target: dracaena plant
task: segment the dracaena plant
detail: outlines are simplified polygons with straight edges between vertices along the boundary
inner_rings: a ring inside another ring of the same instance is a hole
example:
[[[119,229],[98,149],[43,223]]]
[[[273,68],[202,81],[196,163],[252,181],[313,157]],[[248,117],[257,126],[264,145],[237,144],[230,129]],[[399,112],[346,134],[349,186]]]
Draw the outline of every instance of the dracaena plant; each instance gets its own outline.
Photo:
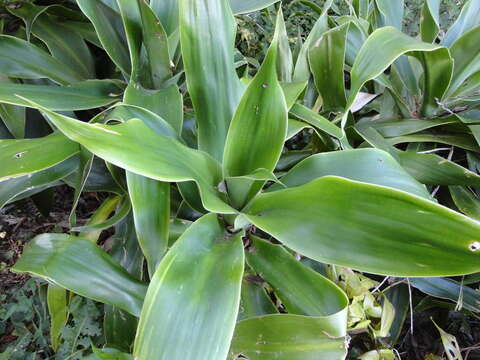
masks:
[[[390,26],[385,1],[355,1],[350,17],[328,17],[329,1],[297,56],[292,57],[281,10],[277,16],[275,33],[261,66],[250,79],[248,69],[240,80],[235,64],[234,40],[236,28],[233,13],[259,9],[276,1],[179,0],[147,2],[126,0],[109,1],[77,0],[85,21],[76,43],[59,42],[38,31],[39,19],[55,20],[59,9],[39,9],[31,4],[10,10],[25,21],[26,31],[45,42],[52,55],[30,42],[9,36],[0,36],[0,47],[18,55],[14,58],[0,55],[0,69],[11,78],[49,79],[47,85],[21,83],[0,85],[0,101],[39,110],[55,132],[39,139],[1,140],[1,181],[14,189],[7,202],[30,187],[43,187],[76,172],[74,184],[79,195],[91,179],[93,158],[105,160],[108,170],[98,176],[112,180],[115,194],[106,200],[85,226],[72,226],[72,234],[43,234],[31,240],[13,270],[49,279],[51,309],[63,306],[66,290],[107,304],[105,319],[108,348],[99,357],[147,359],[289,359],[345,359],[348,341],[347,326],[353,327],[358,302],[353,302],[348,315],[350,281],[363,281],[343,268],[396,277],[433,277],[463,275],[480,271],[479,222],[439,204],[424,185],[478,185],[479,175],[441,158],[426,164],[417,156],[428,155],[399,150],[374,125],[374,113],[406,111],[405,99],[414,99],[422,116],[437,116],[463,86],[438,88],[444,70],[435,76],[434,70],[441,65],[453,70],[452,48],[413,39]],[[107,73],[113,80],[95,80],[84,60],[68,52],[60,59],[62,46],[71,50],[86,40],[104,49],[119,72]],[[372,314],[381,313],[380,328],[369,327],[375,337],[387,337],[393,312],[387,301],[381,309],[372,296],[363,295],[362,301]],[[285,151],[285,142],[309,127],[315,129],[301,155]],[[396,68],[412,71],[418,87],[415,94],[404,93]],[[101,229],[117,226],[109,254],[96,244]],[[323,275],[297,260],[298,256],[332,266]],[[87,120],[63,112],[97,108]],[[184,106],[194,115],[195,132],[184,118]],[[415,163],[428,169],[429,182],[415,171]],[[70,161],[74,164],[69,173],[53,172]],[[413,54],[419,62],[405,63],[404,54]],[[374,107],[381,91],[386,106]],[[350,90],[346,91],[344,72],[350,73]],[[34,63],[16,61],[36,57]],[[470,84],[468,76],[458,84]],[[282,314],[272,300],[281,303]],[[383,73],[396,61],[390,73]]]

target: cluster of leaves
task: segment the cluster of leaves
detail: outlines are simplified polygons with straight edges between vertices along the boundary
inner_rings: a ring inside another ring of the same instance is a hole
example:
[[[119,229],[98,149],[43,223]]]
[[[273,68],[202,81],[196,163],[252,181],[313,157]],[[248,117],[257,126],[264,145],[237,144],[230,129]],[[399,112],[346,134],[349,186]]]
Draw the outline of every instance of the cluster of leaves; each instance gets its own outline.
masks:
[[[4,343],[1,350],[0,359],[5,360],[25,360],[48,359],[52,360],[79,359],[83,352],[90,349],[93,343],[98,346],[103,345],[102,329],[99,320],[102,315],[98,305],[91,300],[78,296],[72,297],[66,309],[68,316],[67,322],[60,327],[58,334],[58,348],[52,349],[49,335],[50,331],[51,318],[48,311],[47,284],[43,281],[36,279],[30,279],[21,286],[13,288],[1,295],[0,299],[2,306],[0,313],[0,337]]]
[[[413,306],[411,287],[437,298],[458,303],[467,314],[479,313],[480,252],[478,190],[480,122],[479,1],[469,0],[446,33],[440,27],[440,0],[428,0],[422,3],[419,39],[402,33],[404,1],[360,0],[345,3],[348,13],[326,0],[322,7],[306,0],[301,3],[312,9],[312,28],[292,49],[282,9],[274,0],[76,0],[59,5],[16,1],[5,6],[17,34],[0,35],[0,116],[2,120],[0,147],[0,206],[66,183],[76,189],[67,234],[49,233],[33,238],[12,270],[47,279],[51,345],[59,354],[64,346],[74,354],[88,344],[71,341],[68,310],[81,296],[104,303],[104,348],[93,347],[88,359],[207,359],[346,359],[351,336],[350,356],[365,359],[393,359],[409,307]],[[269,50],[242,53],[249,34],[236,37],[235,15],[264,10],[274,27],[264,31]],[[76,217],[77,201],[84,190],[111,193],[85,224],[79,224]],[[439,328],[448,358],[461,356],[458,346]],[[99,337],[100,331],[94,326],[81,326],[86,336]],[[115,232],[105,243],[99,244],[101,232],[114,226]]]

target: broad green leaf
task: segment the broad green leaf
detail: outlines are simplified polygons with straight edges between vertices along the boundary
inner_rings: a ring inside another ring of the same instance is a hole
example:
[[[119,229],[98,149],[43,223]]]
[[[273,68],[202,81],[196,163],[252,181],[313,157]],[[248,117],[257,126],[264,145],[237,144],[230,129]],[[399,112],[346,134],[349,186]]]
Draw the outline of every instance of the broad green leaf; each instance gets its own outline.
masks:
[[[415,287],[427,294],[439,298],[451,300],[456,303],[460,302],[459,307],[474,312],[480,312],[480,291],[474,289],[450,279],[444,278],[416,278],[410,279],[410,283]]]
[[[93,24],[73,21],[64,21],[60,24],[64,27],[76,33],[82,37],[86,41],[102,49],[102,45],[94,28]]]
[[[288,123],[286,139],[284,140],[289,140],[303,130],[307,128],[311,128],[311,126],[303,122],[296,120],[292,119],[288,119]]]
[[[100,1],[96,0],[77,0],[78,5],[82,11],[90,20],[93,24],[99,39],[103,47],[112,60],[125,74],[130,75],[131,71],[131,65],[127,41],[120,14]]]
[[[224,173],[226,177],[238,177],[251,174],[258,169],[265,169],[269,171],[273,171],[282,151],[287,129],[288,112],[284,95],[277,77],[276,62],[278,42],[282,21],[278,21],[274,39],[269,49],[266,57],[260,69],[245,91],[236,111],[230,126],[225,144],[224,163]],[[228,181],[227,185],[230,197],[234,206],[240,208],[258,192],[263,184],[262,180],[255,182],[242,179]],[[282,14],[280,11],[277,19],[281,19]]]
[[[22,176],[0,181],[0,209],[6,204],[21,195],[35,189],[42,189],[51,184],[56,184],[57,181],[67,176],[75,171],[78,165],[78,157],[72,156],[66,160],[46,169]]]
[[[47,115],[50,120],[66,135],[106,161],[129,171],[157,180],[169,182],[178,182],[194,180],[199,187],[204,206],[211,211],[225,213],[234,213],[235,211],[223,201],[221,194],[217,191],[217,187],[221,180],[221,170],[219,165],[209,156],[203,152],[188,148],[173,138],[159,135],[152,130],[139,119],[133,119],[118,125],[87,124],[53,112],[39,105],[31,103],[37,108]]]
[[[449,29],[444,37],[442,41],[442,45],[449,47],[459,38],[466,32],[472,28],[480,24],[480,19],[478,15],[480,8],[480,3],[476,0],[470,0],[465,3],[460,14],[453,25]]]
[[[425,154],[406,151],[396,151],[397,159],[401,166],[416,179],[423,184],[436,185],[461,185],[465,186],[474,185],[480,185],[480,176],[477,174],[449,160],[434,154]]]
[[[176,242],[161,262],[150,284],[142,311],[134,348],[134,358],[141,360],[183,360],[187,359],[210,360],[224,360],[227,355],[237,316],[244,262],[243,247],[241,239],[242,233],[231,235],[227,233],[215,214],[209,214],[196,221]]]
[[[98,349],[94,346],[92,346],[93,348],[93,354],[89,355],[85,357],[82,357],[82,360],[134,360],[131,354],[129,354],[122,352],[117,349],[113,348],[108,348]]]
[[[380,14],[380,20],[381,26],[392,26],[402,31],[404,7],[405,8],[404,0],[398,0],[394,1],[388,0],[375,0],[375,3]]]
[[[458,209],[465,214],[475,219],[480,220],[480,201],[477,195],[466,187],[458,186],[449,186],[449,190],[453,200]]]
[[[439,19],[440,11],[440,0],[426,0],[423,5],[421,12],[420,31],[422,41],[429,42],[434,42],[438,35],[440,31],[440,17]]]
[[[121,94],[121,89],[116,82],[109,80],[88,80],[67,86],[30,85],[26,84],[0,83],[0,102],[16,105],[30,107],[31,105],[17,95],[30,99],[54,111],[65,111],[89,109],[104,106],[119,100],[117,96]]]
[[[297,187],[259,195],[250,204],[245,212],[247,217],[253,224],[276,238],[290,248],[317,261],[349,267],[370,273],[399,276],[441,276],[473,273],[480,270],[479,223],[449,209],[435,203],[404,192],[380,186],[353,181],[337,177],[324,177]]]
[[[295,315],[279,314],[277,315],[270,315],[247,319],[238,323],[236,327],[230,350],[229,360],[237,359],[238,355],[242,354],[252,360],[344,360],[347,353],[347,346],[346,339],[342,337],[336,338],[330,336],[324,332],[325,325],[323,318]]]
[[[480,71],[480,45],[478,40],[480,36],[480,26],[478,26],[465,33],[457,40],[453,43],[450,49],[451,54],[454,61],[454,69],[451,83],[448,91],[447,96],[452,94],[472,75]]]
[[[172,64],[170,59],[168,39],[167,33],[159,20],[148,4],[142,1],[138,1],[138,5],[140,10],[142,25],[143,39],[146,52],[148,56],[148,60],[152,85],[157,89],[163,87],[165,83],[172,75]]]
[[[254,274],[245,272],[241,287],[241,295],[239,312],[238,316],[238,320],[244,320],[244,319],[262,315],[278,313],[278,311],[263,286],[263,280]]]
[[[404,34],[394,27],[383,27],[373,32],[366,41],[360,50],[351,69],[351,88],[347,103],[347,111],[351,107],[359,91],[366,82],[375,78],[382,74],[396,59],[402,55],[413,52],[434,52],[437,50],[444,51],[448,51],[439,46],[422,42],[414,39]],[[427,55],[422,53],[423,57]]]
[[[338,176],[353,180],[392,188],[400,190],[431,200],[432,198],[424,186],[418,182],[399,165],[392,156],[381,150],[369,148],[367,149],[357,149],[322,153],[311,156],[299,163],[281,178],[282,184],[288,187],[293,187],[303,185],[317,178],[325,176]],[[267,190],[271,191],[282,189],[282,186],[274,184]]]
[[[60,343],[60,338],[64,325],[66,325],[68,319],[67,310],[67,293],[65,289],[61,287],[54,284],[48,284],[47,295],[47,301],[51,324],[50,325],[50,337],[53,351],[57,351],[58,347]]]
[[[32,26],[38,17],[44,12],[49,9],[50,6],[37,6],[32,3],[28,2],[23,2],[18,6],[6,6],[6,10],[12,14],[20,18],[24,21],[25,25],[25,32],[27,41],[30,41],[31,32]]]
[[[329,29],[328,21],[328,17],[326,13],[329,7],[326,7],[324,13],[318,18],[303,45],[301,48],[295,64],[293,80],[298,82],[301,81],[308,81],[310,77],[310,69],[308,59],[309,50],[312,45]]]
[[[284,93],[285,99],[287,105],[287,109],[290,110],[300,96],[308,85],[308,81],[301,81],[297,82],[293,82],[285,83],[287,82],[280,83],[282,87]]]
[[[160,20],[161,24],[169,35],[178,29],[179,23],[179,0],[150,0],[150,6],[157,17]]]
[[[316,87],[322,97],[324,111],[340,111],[344,109],[346,104],[344,77],[344,69],[346,45],[347,34],[349,27],[349,23],[345,24],[325,32],[310,48],[309,53],[309,62],[314,78]]]
[[[232,13],[226,0],[180,0],[180,39],[188,89],[194,107],[198,131],[198,141],[199,149],[205,151],[218,161],[222,161],[223,152],[225,141],[231,120],[241,96],[241,85],[236,73],[234,63],[234,44],[236,24]],[[277,88],[272,83],[272,89]]]
[[[232,10],[234,14],[242,14],[257,11],[267,7],[281,0],[229,0]]]
[[[6,180],[37,172],[56,165],[78,153],[79,149],[78,145],[70,140],[61,133],[56,132],[45,137],[33,139],[7,140],[0,140],[0,162],[2,166],[0,169],[0,181]]]
[[[124,95],[124,101],[130,104],[138,105],[153,112],[158,115],[170,124],[175,130],[177,134],[181,134],[183,123],[183,99],[177,85],[172,84],[166,88],[158,90],[150,90],[144,89],[138,86],[130,85],[127,88]]]
[[[26,246],[23,254],[11,270],[20,273],[26,273],[43,278],[80,295],[105,303],[114,305],[138,316],[141,309],[147,286],[132,277],[106,253],[97,246],[88,240],[64,234],[42,234],[31,240]]]
[[[438,102],[442,100],[450,84],[453,73],[454,63],[454,59],[451,58],[450,51],[446,48],[441,48],[435,51],[419,53],[416,55],[420,60],[423,65],[424,69],[423,104],[422,102],[421,113],[424,116],[430,116],[434,115],[438,106]]]
[[[246,254],[248,264],[265,280],[271,285],[275,293],[280,299],[288,312],[293,314],[320,317],[324,320],[324,331],[331,336],[337,337],[346,335],[348,297],[337,285],[310,268],[304,265],[287,252],[281,245],[275,245],[258,238],[253,238],[252,248]]]
[[[437,118],[431,119],[399,119],[393,118],[387,119],[377,119],[373,121],[369,121],[368,125],[372,127],[384,137],[398,137],[413,134],[424,130],[459,122],[454,119]],[[357,126],[361,124],[361,121],[359,121]]]
[[[38,47],[19,38],[5,35],[0,35],[0,73],[7,76],[28,79],[35,79],[46,78],[63,85],[74,83],[83,80],[82,76],[72,68],[53,57]]]
[[[95,77],[95,69],[93,57],[88,47],[81,36],[58,23],[54,22],[49,16],[42,14],[36,20],[33,26],[32,31],[34,35],[45,43],[53,57],[54,57],[64,64],[75,70],[81,77],[86,79]]]
[[[150,275],[153,276],[154,272],[163,256],[166,252],[168,244],[170,208],[170,183],[161,182],[129,172],[127,172],[127,180],[129,193],[132,204],[138,241],[146,258]]]
[[[300,104],[294,104],[289,113],[311,125],[317,129],[339,139],[343,138],[344,136],[342,129],[341,129],[330,121],[312,110]]]

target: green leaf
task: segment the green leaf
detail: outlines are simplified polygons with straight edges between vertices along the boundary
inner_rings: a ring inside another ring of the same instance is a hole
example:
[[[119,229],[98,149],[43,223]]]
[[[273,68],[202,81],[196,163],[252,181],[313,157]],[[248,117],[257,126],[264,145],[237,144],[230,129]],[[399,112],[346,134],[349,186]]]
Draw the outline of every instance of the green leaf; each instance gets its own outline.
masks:
[[[333,338],[324,332],[325,320],[321,318],[296,315],[279,314],[257,317],[241,321],[237,324],[231,346],[229,360],[236,359],[240,353],[252,360],[344,360],[347,353],[347,345],[345,337]]]
[[[379,76],[401,55],[413,52],[419,52],[430,61],[432,59],[422,52],[434,52],[440,49],[442,58],[446,51],[448,55],[448,51],[439,46],[422,42],[414,39],[404,34],[394,27],[384,27],[374,31],[368,38],[360,50],[351,69],[351,88],[347,103],[347,110],[349,110],[353,104],[358,93],[366,82]]]
[[[345,136],[342,130],[337,126],[327,119],[308,108],[300,104],[294,104],[289,113],[300,119],[313,126],[319,130],[339,139],[343,138]]]
[[[149,110],[161,117],[173,127],[178,135],[181,134],[183,123],[183,98],[179,90],[177,85],[172,84],[166,88],[158,90],[148,90],[141,87],[130,84],[127,88],[124,95],[124,101],[130,104],[137,105]]]
[[[397,343],[402,331],[407,314],[409,310],[409,289],[407,284],[401,283],[394,286],[388,288],[383,292],[395,309],[394,319],[391,327],[389,336],[385,340],[392,345],[398,344]]]
[[[281,0],[230,0],[230,5],[234,14],[242,14],[257,11],[267,7]]]
[[[28,273],[32,275],[47,279],[60,286],[85,297],[116,306],[138,316],[141,309],[147,286],[132,277],[106,253],[97,246],[88,240],[64,234],[42,234],[31,240],[26,246],[23,254],[11,270],[20,273]]]
[[[247,218],[256,226],[273,236],[292,249],[317,261],[350,267],[362,271],[378,274],[401,276],[441,276],[473,273],[480,270],[480,251],[478,231],[480,227],[479,223],[449,209],[405,192],[337,177],[323,177],[298,187],[259,195],[250,204],[246,212]]]
[[[449,190],[453,200],[458,209],[465,214],[477,220],[480,220],[480,201],[477,195],[466,187],[458,186],[449,186]]]
[[[389,1],[391,0],[375,0],[375,3],[380,14],[379,21],[380,19],[381,26],[392,26],[402,31],[403,16],[405,5],[403,0]]]
[[[172,77],[172,65],[169,50],[168,38],[167,33],[159,20],[148,4],[142,1],[138,1],[141,16],[143,37],[144,44],[148,59],[153,87],[158,89],[163,87],[166,81]]]
[[[311,156],[299,163],[281,178],[282,184],[288,187],[293,187],[305,184],[317,178],[325,176],[338,176],[357,181],[384,186],[400,190],[431,200],[432,198],[424,186],[418,182],[399,165],[392,156],[381,150],[369,148],[367,149],[357,149],[322,153]],[[273,191],[281,189],[281,186],[276,184],[271,186],[268,190]]]
[[[152,130],[139,119],[133,119],[118,125],[87,124],[53,112],[37,104],[31,104],[46,114],[53,123],[70,138],[86,147],[91,152],[111,163],[132,172],[157,180],[169,182],[178,182],[194,180],[199,187],[204,206],[211,211],[225,213],[234,213],[235,211],[223,201],[221,194],[217,191],[217,187],[221,180],[221,170],[219,165],[209,156],[203,152],[188,148],[173,138],[159,135]]]
[[[420,31],[422,41],[429,42],[434,42],[438,35],[440,31],[440,21],[439,17],[440,13],[440,0],[426,0],[423,5],[421,12]]]
[[[292,53],[290,48],[288,36],[282,11],[280,6],[279,12],[277,13],[276,26],[276,38],[277,54],[276,65],[278,77],[279,81],[288,83],[292,82],[293,61]]]
[[[240,289],[244,264],[243,245],[241,239],[242,233],[230,236],[214,214],[209,214],[196,221],[177,241],[161,262],[149,287],[142,311],[134,348],[134,356],[140,360],[181,359],[222,360],[226,358],[237,315],[240,297]]]
[[[455,336],[452,335],[446,332],[442,329],[432,320],[435,326],[438,330],[440,334],[444,349],[447,356],[448,360],[463,360],[463,358],[461,354],[461,351]]]
[[[234,63],[234,44],[236,23],[226,0],[180,0],[180,39],[188,89],[194,107],[198,131],[198,141],[199,149],[205,151],[218,161],[222,161],[224,146],[231,119],[241,96],[241,85],[236,73]],[[273,89],[277,88],[272,84]]]
[[[67,294],[65,289],[54,284],[48,284],[47,297],[48,310],[49,312],[51,322],[50,329],[50,337],[53,351],[57,351],[58,347],[60,343],[60,339],[63,327],[67,322],[68,318],[67,311]]]
[[[63,85],[74,83],[83,80],[82,76],[72,68],[53,57],[38,47],[21,39],[15,37],[4,35],[0,35],[0,73],[12,77],[31,79],[49,78],[53,81]]]
[[[314,78],[316,87],[322,97],[323,103],[323,111],[340,111],[344,109],[346,104],[344,77],[344,69],[346,45],[347,34],[349,27],[349,22],[326,32],[314,43],[309,52],[309,62]]]
[[[9,131],[15,138],[19,139],[24,138],[25,134],[26,113],[24,108],[16,106],[9,104],[0,104],[0,118],[3,122]],[[7,77],[0,76],[0,88],[5,84],[15,84],[15,82]],[[1,103],[1,96],[0,101]]]
[[[133,208],[136,229],[138,240],[147,261],[150,275],[153,276],[155,270],[166,252],[168,246],[169,230],[170,202],[170,184],[153,180],[127,171],[127,177],[128,189]]]
[[[24,21],[25,25],[25,32],[27,41],[30,41],[31,31],[32,26],[38,17],[44,12],[49,9],[50,6],[37,6],[31,3],[27,2],[22,2],[19,7],[14,7],[6,6],[6,10],[12,14],[20,18]]]
[[[77,156],[72,156],[66,160],[44,170],[35,172],[35,173],[0,181],[0,208],[12,200],[21,195],[29,192],[35,189],[42,189],[52,184],[56,184],[58,180],[62,179],[75,171],[78,166],[79,161]]]
[[[117,101],[122,90],[117,83],[111,80],[88,80],[67,86],[30,85],[26,84],[0,83],[0,102],[16,105],[31,107],[29,103],[16,95],[19,95],[32,100],[48,108],[53,111],[62,111],[81,110],[95,108],[107,105]]]
[[[442,45],[449,47],[459,38],[466,32],[472,28],[480,24],[480,19],[478,16],[480,9],[480,3],[476,0],[469,0],[463,7],[460,14],[453,25],[449,29],[444,37],[442,41]]]
[[[297,260],[280,245],[274,245],[261,239],[254,237],[252,247],[246,254],[248,264],[271,285],[275,293],[280,299],[289,313],[300,315],[314,316],[324,318],[324,331],[331,336],[337,337],[346,335],[348,297],[337,285]]]
[[[42,13],[36,20],[33,26],[32,31],[34,35],[45,43],[53,57],[57,59],[64,64],[73,69],[83,78],[95,78],[95,72],[94,59],[88,47],[81,36],[67,28],[63,27],[59,24],[53,21],[52,18]]]
[[[278,313],[278,311],[263,286],[263,280],[252,273],[246,273],[244,275],[241,288],[241,295],[239,312],[238,316],[238,320],[243,320],[247,318],[263,315]]]
[[[470,311],[476,312],[480,312],[480,291],[474,289],[450,279],[444,278],[415,278],[410,279],[410,283],[415,287],[427,294],[438,298],[447,299],[460,304],[459,308],[463,308]]]
[[[0,169],[0,181],[6,180],[37,172],[48,168],[60,163],[78,153],[79,149],[78,145],[60,133],[57,132],[45,137],[33,139],[9,140],[0,140],[0,162],[2,166]]]
[[[179,0],[150,0],[150,6],[157,17],[160,20],[161,24],[169,35],[178,29],[179,23]]]
[[[480,185],[480,176],[473,172],[453,162],[434,154],[425,154],[406,151],[396,151],[397,160],[402,167],[421,183],[431,185],[461,185],[465,186],[472,185]]]
[[[472,75],[480,71],[480,45],[478,40],[480,36],[480,26],[478,26],[465,33],[457,40],[453,43],[450,50],[454,63],[454,69],[451,83],[447,95],[448,96],[452,94]]]
[[[251,174],[258,169],[265,169],[269,171],[273,171],[282,151],[287,129],[287,107],[283,91],[277,78],[276,63],[278,40],[282,21],[278,21],[274,39],[270,47],[266,57],[260,69],[246,90],[239,104],[229,129],[225,146],[224,161],[224,172],[226,177],[238,177]],[[231,200],[235,207],[240,208],[260,190],[264,182],[239,179],[227,181],[227,186]],[[282,18],[283,13],[279,12],[278,19]]]
[[[93,24],[99,39],[104,49],[113,61],[125,74],[130,75],[131,71],[131,65],[129,53],[125,31],[123,27],[122,20],[120,14],[100,1],[96,0],[77,0],[78,5],[82,11],[90,20]]]

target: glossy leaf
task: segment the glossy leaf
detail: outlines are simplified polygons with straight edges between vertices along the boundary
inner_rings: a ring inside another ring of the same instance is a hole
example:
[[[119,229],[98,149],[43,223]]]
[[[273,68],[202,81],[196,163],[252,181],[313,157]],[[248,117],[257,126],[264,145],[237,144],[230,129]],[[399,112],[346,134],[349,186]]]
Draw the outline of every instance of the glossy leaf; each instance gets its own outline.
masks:
[[[345,337],[335,338],[324,333],[324,319],[315,317],[309,317],[297,315],[278,314],[258,317],[241,321],[237,324],[231,346],[229,359],[236,359],[240,353],[252,360],[344,360],[347,352]]]
[[[245,273],[241,287],[241,295],[239,312],[238,316],[238,320],[244,320],[244,319],[262,315],[279,313],[266,291],[263,285],[263,280],[254,274],[252,273]]]
[[[440,0],[426,0],[423,5],[421,12],[420,31],[422,41],[429,42],[433,42],[437,37],[439,33],[440,29],[440,21],[439,17],[440,13]]]
[[[288,187],[293,187],[305,184],[317,178],[325,176],[338,176],[357,181],[384,186],[400,190],[431,200],[431,196],[424,186],[418,182],[399,165],[392,156],[385,152],[377,149],[356,149],[342,151],[330,152],[313,155],[302,161],[281,178],[282,184]],[[269,191],[282,189],[281,185],[274,185],[269,188]]]
[[[259,238],[253,238],[252,248],[246,254],[249,265],[271,285],[275,293],[281,300],[288,312],[293,314],[322,317],[324,321],[324,330],[332,337],[346,336],[348,298],[340,288],[328,279],[298,261],[281,246],[272,244]]]
[[[0,57],[0,73],[12,77],[31,79],[49,78],[53,81],[63,85],[74,83],[84,79],[75,70],[64,64],[38,47],[21,39],[15,37],[4,35],[0,35],[0,51],[2,55]]]
[[[274,39],[270,47],[266,57],[260,69],[246,90],[239,104],[229,129],[225,146],[224,161],[224,170],[225,176],[236,177],[248,175],[259,169],[273,170],[280,156],[287,130],[287,108],[283,92],[277,77],[276,63],[278,40],[282,21],[278,20]],[[240,208],[260,190],[264,182],[240,181],[228,181],[229,196],[236,207]],[[281,19],[282,14],[280,11],[277,19]]]
[[[480,19],[478,16],[480,9],[480,3],[475,0],[469,0],[463,6],[460,14],[457,18],[453,25],[449,28],[442,41],[442,45],[449,47],[459,38],[467,31],[479,24]]]
[[[20,98],[19,96],[25,97],[46,107],[53,111],[60,111],[81,110],[95,108],[110,104],[118,100],[118,96],[122,90],[114,81],[108,80],[88,80],[83,82],[79,82],[73,85],[67,86],[32,85],[24,84],[0,83],[0,102],[16,105],[30,107],[31,105],[26,101]]]
[[[132,204],[138,241],[146,258],[150,275],[153,276],[155,270],[166,252],[168,246],[169,230],[170,204],[170,184],[150,179],[127,171],[127,180],[129,193]]]
[[[123,27],[122,20],[120,14],[100,1],[94,0],[77,0],[78,5],[82,11],[90,20],[94,26],[99,39],[104,49],[113,61],[124,73],[129,75],[131,71],[131,65],[128,47],[127,44],[125,31]]]
[[[78,145],[71,141],[60,133],[57,132],[45,137],[34,139],[8,140],[0,140],[0,163],[2,163],[0,170],[0,181],[18,177],[46,169],[55,165],[71,157],[80,151]]]
[[[232,13],[226,0],[180,0],[180,39],[188,89],[195,111],[198,130],[198,141],[199,149],[205,151],[218,161],[222,161],[223,152],[225,141],[231,120],[241,96],[241,85],[235,71],[234,60],[234,43],[236,24]]]
[[[65,234],[44,234],[36,237],[28,243],[21,258],[16,263],[12,270],[19,273],[28,273],[46,279],[75,293],[98,301],[114,305],[138,316],[141,308],[146,291],[146,285],[133,278],[106,253],[90,241]]]
[[[243,272],[244,257],[241,233],[232,236],[228,235],[222,225],[214,214],[209,214],[198,220],[180,237],[163,259],[152,280],[148,290],[141,316],[134,348],[134,357],[143,360],[177,359],[224,360],[227,355],[236,320],[240,297],[240,288]]]
[[[118,125],[105,125],[84,123],[50,111],[45,108],[35,104],[58,128],[73,140],[78,142],[98,156],[113,164],[135,173],[154,179],[169,182],[178,182],[194,180],[199,187],[205,207],[210,210],[227,213],[235,212],[223,200],[216,188],[221,180],[221,171],[219,165],[209,156],[202,152],[188,148],[170,137],[158,135],[139,119],[133,119]]]
[[[234,14],[241,14],[248,13],[260,10],[274,4],[281,0],[230,0],[230,5]]]
[[[344,77],[344,69],[346,45],[346,41],[349,24],[347,23],[326,32],[314,43],[309,52],[309,59],[310,67],[314,76],[316,87],[322,97],[324,111],[339,111],[344,109],[346,104]]]
[[[1,181],[0,182],[0,208],[17,197],[36,189],[43,189],[54,183],[55,185],[58,180],[62,179],[75,171],[78,165],[78,157],[74,156],[58,164],[43,170],[30,174]]]
[[[454,93],[464,82],[468,78],[480,70],[480,47],[478,39],[480,36],[480,26],[477,26],[464,34],[456,41],[452,45],[450,50],[454,62],[454,70],[451,84],[448,91],[448,95]]]
[[[179,0],[150,0],[150,6],[160,21],[162,26],[164,27],[168,34],[170,34],[177,30],[179,25]]]
[[[450,186],[449,190],[453,200],[458,209],[465,214],[475,219],[480,220],[480,201],[475,193],[465,187],[459,186]]]
[[[362,271],[379,274],[401,276],[439,276],[465,274],[479,271],[480,265],[479,259],[480,253],[477,248],[479,223],[449,209],[419,197],[395,190],[336,177],[324,177],[294,188],[259,195],[251,203],[246,211],[246,216],[254,225],[267,232],[292,249],[317,261],[350,267]]]
[[[451,300],[456,303],[460,302],[459,307],[474,312],[480,312],[480,292],[453,280],[445,278],[417,278],[413,279],[410,279],[411,284],[426,294],[439,298]]]
[[[344,136],[342,129],[341,129],[330,121],[312,110],[300,104],[295,104],[290,110],[290,114],[291,114],[300,119],[313,126],[319,130],[324,132],[339,139],[343,138]]]
[[[352,84],[347,103],[347,109],[350,109],[357,95],[361,88],[366,82],[375,78],[380,75],[399,57],[404,54],[411,52],[433,52],[437,50],[444,51],[440,46],[426,43],[416,40],[404,34],[394,27],[383,27],[373,32],[366,41],[360,50],[356,58],[351,71]]]
[[[43,14],[36,19],[32,29],[33,34],[44,42],[53,56],[64,64],[73,69],[83,78],[95,78],[95,71],[94,60],[88,47],[81,36],[67,28],[62,27],[61,24],[53,22],[50,17]]]

